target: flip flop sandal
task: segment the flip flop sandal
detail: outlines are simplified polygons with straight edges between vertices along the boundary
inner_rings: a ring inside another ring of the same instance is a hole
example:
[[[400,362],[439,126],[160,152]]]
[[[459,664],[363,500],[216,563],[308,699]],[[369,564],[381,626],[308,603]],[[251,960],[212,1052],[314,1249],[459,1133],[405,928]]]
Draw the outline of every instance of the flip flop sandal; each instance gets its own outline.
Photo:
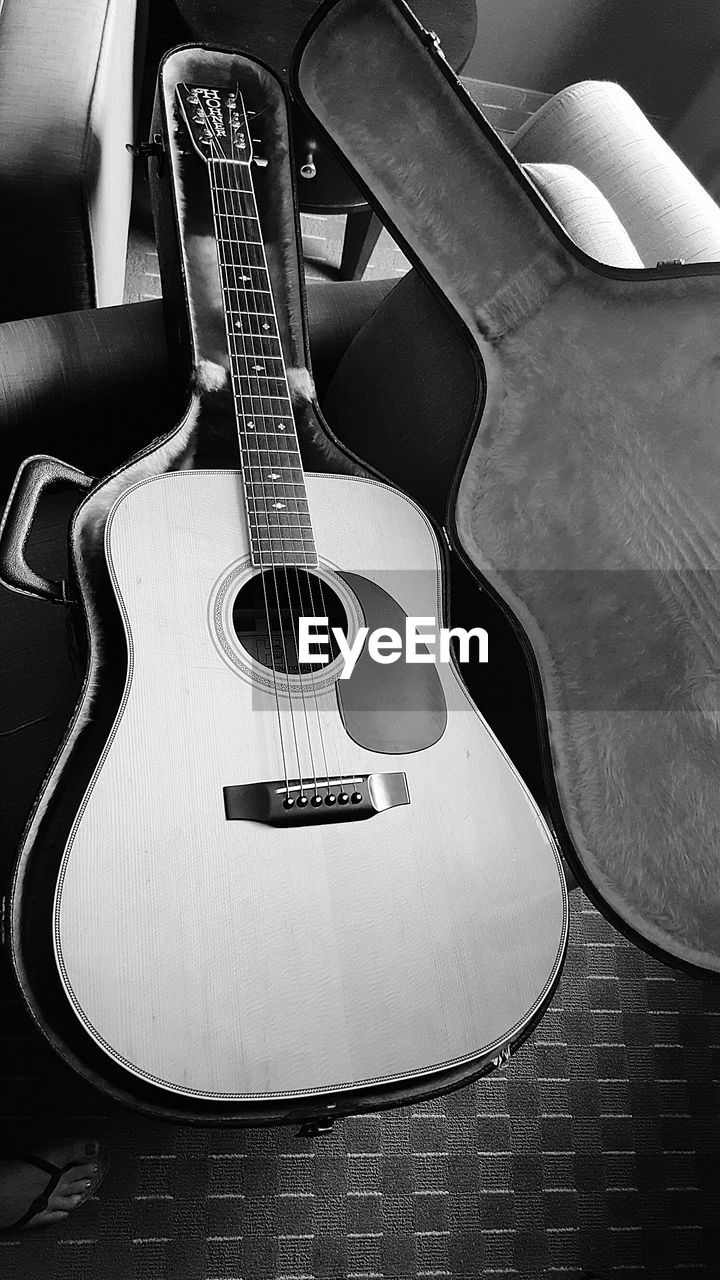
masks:
[[[81,1167],[84,1162],[76,1160],[60,1167],[36,1155],[24,1153],[11,1158],[17,1161],[30,1165],[50,1175],[49,1180],[43,1192],[34,1199],[24,1214],[14,1223],[0,1229],[0,1236],[13,1233],[25,1227],[36,1216],[48,1209],[50,1199],[64,1175],[73,1167]],[[97,1155],[98,1173],[90,1186],[70,1212],[74,1212],[93,1196],[102,1183],[107,1173],[108,1163],[100,1150]]]

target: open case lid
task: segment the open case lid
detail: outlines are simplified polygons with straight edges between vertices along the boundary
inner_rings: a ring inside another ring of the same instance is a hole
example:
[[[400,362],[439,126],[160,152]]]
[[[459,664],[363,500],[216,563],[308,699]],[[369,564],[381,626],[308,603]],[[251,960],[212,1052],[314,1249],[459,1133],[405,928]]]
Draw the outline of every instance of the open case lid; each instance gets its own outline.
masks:
[[[484,369],[485,403],[456,482],[452,534],[491,592],[512,614],[533,671],[552,820],[583,886],[608,919],[656,956],[704,975],[720,973],[720,701],[715,674],[720,667],[720,536],[717,530],[719,455],[720,268],[717,263],[632,270],[601,265],[574,246],[532,183],[454,76],[436,45],[402,0],[338,0],[319,9],[295,52],[293,90],[343,156],[358,182],[417,268],[442,292],[467,327]]]

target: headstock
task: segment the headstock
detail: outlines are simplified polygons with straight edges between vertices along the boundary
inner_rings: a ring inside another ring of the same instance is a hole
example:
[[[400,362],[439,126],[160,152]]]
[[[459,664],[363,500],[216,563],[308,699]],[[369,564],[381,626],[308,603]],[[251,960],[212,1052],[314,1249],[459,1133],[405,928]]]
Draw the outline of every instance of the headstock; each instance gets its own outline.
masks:
[[[205,161],[219,160],[250,165],[253,160],[252,142],[242,95],[238,88],[218,88],[178,83],[176,87],[177,97],[195,149]]]

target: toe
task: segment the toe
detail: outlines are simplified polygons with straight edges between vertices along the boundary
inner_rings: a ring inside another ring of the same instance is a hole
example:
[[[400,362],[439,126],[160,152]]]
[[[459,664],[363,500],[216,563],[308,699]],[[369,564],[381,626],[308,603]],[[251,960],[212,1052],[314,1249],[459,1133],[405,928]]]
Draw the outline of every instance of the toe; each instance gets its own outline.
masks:
[[[33,1228],[37,1226],[51,1226],[60,1223],[69,1217],[69,1211],[63,1211],[47,1210],[33,1219],[29,1226]]]
[[[96,1163],[100,1150],[100,1144],[96,1138],[88,1137],[82,1137],[77,1139],[55,1143],[38,1152],[54,1163],[61,1167],[68,1165],[83,1166],[88,1163]]]
[[[48,1208],[51,1212],[60,1211],[69,1212],[78,1207],[84,1197],[84,1193],[55,1193],[51,1198]]]
[[[75,1183],[83,1183],[87,1181],[93,1182],[97,1177],[98,1169],[98,1164],[87,1164],[80,1166],[71,1168],[66,1173],[63,1180],[63,1185],[68,1187]]]

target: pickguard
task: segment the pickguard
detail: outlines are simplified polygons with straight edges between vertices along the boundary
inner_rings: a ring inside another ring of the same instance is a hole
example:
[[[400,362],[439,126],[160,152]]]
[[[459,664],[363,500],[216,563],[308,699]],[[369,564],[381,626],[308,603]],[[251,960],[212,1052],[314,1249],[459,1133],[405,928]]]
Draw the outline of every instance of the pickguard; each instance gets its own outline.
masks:
[[[346,731],[357,745],[372,751],[394,754],[420,751],[434,745],[444,733],[447,722],[447,707],[440,679],[433,663],[408,663],[402,656],[392,664],[381,664],[371,658],[366,643],[350,678],[336,683],[339,707]],[[359,599],[369,631],[390,627],[403,636],[407,616],[397,601],[375,582],[354,573],[339,573]]]

